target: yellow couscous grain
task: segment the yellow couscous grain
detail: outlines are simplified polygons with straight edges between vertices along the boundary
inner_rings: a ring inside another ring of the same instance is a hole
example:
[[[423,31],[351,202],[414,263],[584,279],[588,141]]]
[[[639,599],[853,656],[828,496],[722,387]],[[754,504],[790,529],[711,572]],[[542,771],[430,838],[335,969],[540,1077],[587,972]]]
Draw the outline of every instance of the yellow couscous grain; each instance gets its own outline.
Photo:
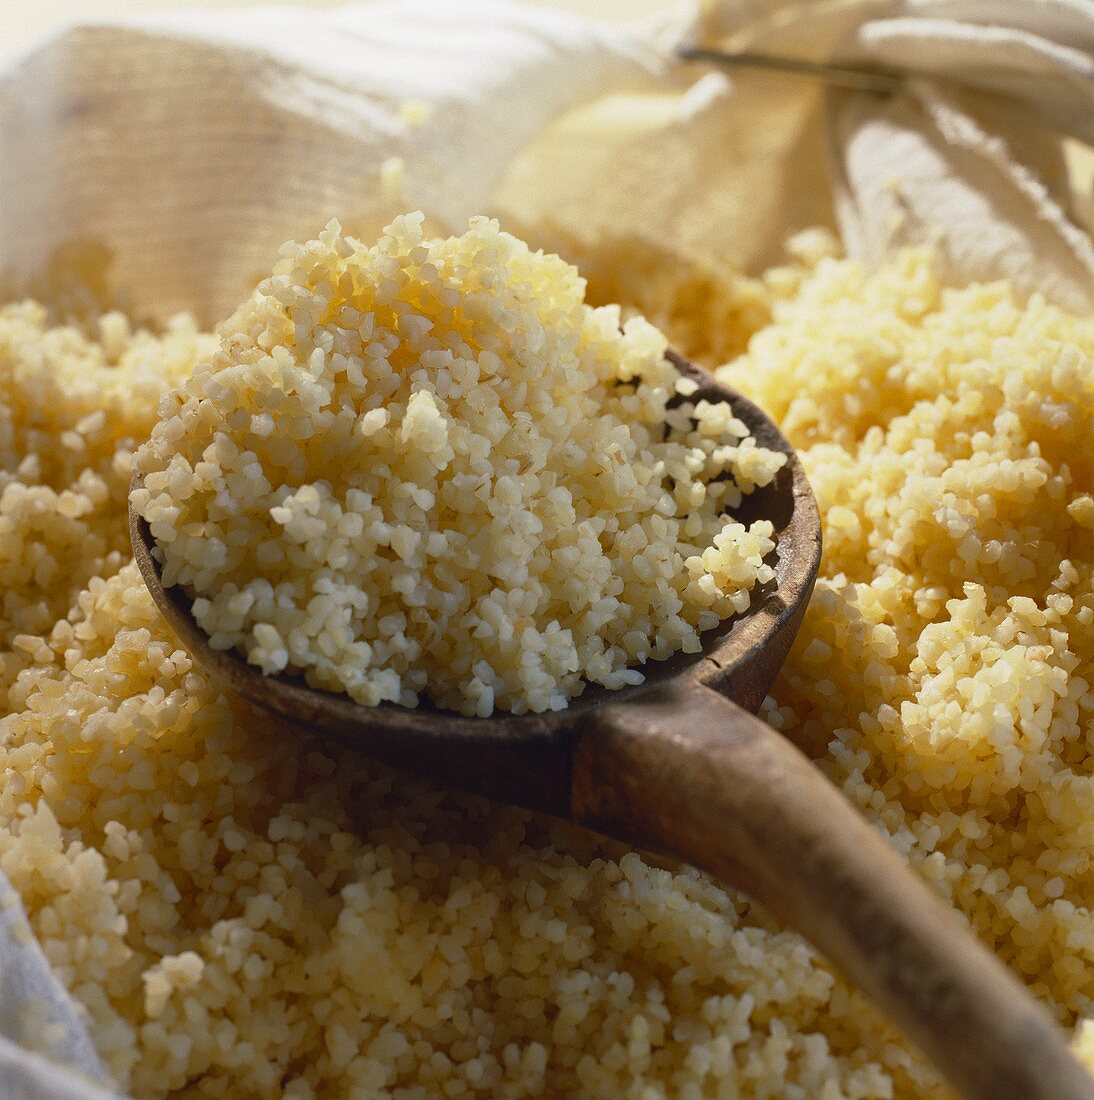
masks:
[[[771,579],[772,523],[760,519],[746,528],[728,515],[752,489],[769,484],[787,459],[757,445],[728,404],[686,400],[698,388],[665,359],[666,337],[637,316],[620,326],[619,307],[590,308],[576,269],[501,232],[496,222],[475,218],[462,236],[427,241],[418,214],[399,218],[368,248],[331,225],[317,241],[287,247],[276,271],[221,329],[219,351],[162,404],[162,419],[136,460],[144,481],[131,500],[150,525],[166,586],[180,584],[193,599],[193,615],[215,649],[237,648],[266,674],[302,673],[312,686],[347,693],[359,703],[415,706],[423,693],[444,707],[486,717],[497,707],[518,713],[561,709],[590,682],[613,688],[642,682],[644,662],[700,649],[699,633],[748,608],[750,589]]]
[[[61,978],[86,1009],[93,1035],[118,1084],[139,1096],[624,1096],[941,1097],[936,1075],[802,942],[736,893],[690,870],[663,866],[560,823],[433,787],[302,737],[224,697],[180,650],[124,556],[124,495],[133,444],[153,427],[155,398],[210,353],[208,340],[183,327],[159,336],[52,329],[36,306],[0,312],[0,552],[5,560],[0,699],[0,866],[23,898],[32,928]],[[826,564],[802,634],[764,714],[801,744],[1076,1034],[1076,1049],[1094,1065],[1094,925],[1091,914],[1094,555],[1089,526],[1094,325],[996,286],[944,290],[929,255],[910,252],[873,273],[829,257],[770,274],[765,291],[773,318],[725,376],[776,412],[801,452],[826,519]],[[111,409],[91,449],[63,451],[61,437],[99,408]],[[49,382],[66,364],[87,383],[86,398]],[[67,492],[86,510],[71,529],[58,501]],[[102,504],[86,487],[107,484]]]

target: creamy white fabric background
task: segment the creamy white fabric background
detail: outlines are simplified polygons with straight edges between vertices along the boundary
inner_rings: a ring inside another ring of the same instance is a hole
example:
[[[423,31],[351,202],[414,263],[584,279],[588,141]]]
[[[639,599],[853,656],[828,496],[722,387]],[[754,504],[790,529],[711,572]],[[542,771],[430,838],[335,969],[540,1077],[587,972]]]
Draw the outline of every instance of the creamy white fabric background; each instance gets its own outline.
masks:
[[[1061,142],[1021,122],[1027,114],[1089,137],[1094,109],[1094,0],[841,0],[835,4],[786,0],[676,0],[677,25],[664,43],[701,33],[774,53],[894,60],[924,77],[898,100],[827,96],[815,86],[754,72],[728,79],[712,73],[690,97],[599,126],[571,128],[561,142],[549,123],[613,93],[664,92],[696,79],[699,71],[624,60],[619,44],[640,39],[644,22],[631,17],[611,35],[535,4],[515,3],[507,31],[472,0],[447,0],[437,5],[463,52],[462,62],[422,24],[393,23],[367,3],[354,14],[223,11],[201,15],[137,14],[130,30],[111,29],[109,18],[53,42],[11,72],[0,127],[0,271],[31,275],[71,238],[104,240],[116,253],[116,281],[134,289],[137,312],[193,310],[207,323],[224,316],[269,262],[278,241],[318,229],[318,218],[339,215],[369,233],[377,216],[380,164],[393,152],[407,163],[406,204],[426,206],[455,224],[472,211],[548,212],[558,222],[660,234],[683,249],[712,252],[754,271],[775,259],[787,230],[829,219],[834,206],[849,251],[871,261],[895,246],[937,237],[948,274],[956,279],[1011,278],[1023,292],[1041,291],[1072,309],[1094,308],[1094,247],[1072,222],[1089,212],[1089,195],[1069,192]],[[399,94],[435,101],[434,119],[413,133],[397,115]],[[562,37],[516,55],[505,40],[519,25]],[[391,50],[417,51],[418,83],[403,80]],[[535,134],[546,132],[547,156],[515,156]],[[961,89],[934,79],[941,74],[961,73]],[[89,0],[94,10],[118,0]]]
[[[244,9],[261,5],[269,0],[0,0],[0,63],[46,33],[74,22],[85,22],[91,19],[157,12]],[[674,0],[527,0],[542,6],[583,14],[587,17],[622,22],[642,17],[672,4]],[[294,0],[296,6],[318,9],[334,7],[341,0]],[[449,0],[456,6],[462,0]]]

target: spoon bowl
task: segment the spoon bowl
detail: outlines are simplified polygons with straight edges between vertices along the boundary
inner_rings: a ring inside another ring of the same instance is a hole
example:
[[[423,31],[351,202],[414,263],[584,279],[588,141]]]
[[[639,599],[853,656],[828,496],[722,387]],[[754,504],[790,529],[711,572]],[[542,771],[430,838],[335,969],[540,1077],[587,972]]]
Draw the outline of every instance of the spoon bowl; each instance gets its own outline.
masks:
[[[776,541],[773,581],[754,590],[748,612],[704,634],[702,652],[644,665],[645,683],[613,692],[591,686],[563,711],[473,719],[434,708],[363,707],[346,696],[312,689],[298,676],[265,676],[235,651],[214,651],[192,615],[190,598],[180,588],[164,588],[149,526],[130,506],[130,531],[135,559],[154,600],[193,658],[226,688],[289,721],[388,763],[496,799],[565,817],[627,842],[692,863],[744,890],[809,939],[887,1012],[964,1096],[987,1100],[1005,1096],[1048,1100],[1093,1100],[1094,1082],[1070,1055],[1062,1032],[1007,968],[986,950],[790,741],[753,716],[773,683],[800,627],[819,567],[822,531],[816,503],[796,453],[763,411],[678,355],[668,353],[678,371],[698,384],[694,399],[729,403],[760,446],[785,453],[788,461],[773,483],[748,495],[736,518],[772,520]]]
[[[213,650],[193,617],[190,598],[181,587],[165,588],[148,523],[130,507],[130,535],[136,563],[159,609],[198,663],[236,694],[258,706],[386,762],[476,793],[566,817],[570,794],[570,773],[561,744],[583,727],[590,712],[608,702],[619,703],[676,679],[708,685],[752,712],[759,709],[798,631],[819,567],[821,547],[820,522],[814,498],[796,454],[767,416],[752,402],[716,382],[710,374],[671,351],[667,355],[681,373],[700,387],[689,400],[728,401],[760,446],[783,453],[789,459],[772,484],[747,495],[736,515],[745,523],[762,517],[772,521],[777,542],[774,580],[753,591],[749,613],[726,621],[702,636],[703,651],[645,664],[645,683],[613,691],[591,684],[564,710],[518,716],[500,712],[488,718],[468,717],[440,709],[425,701],[415,710],[387,703],[367,709],[343,694],[312,688],[298,675],[266,676],[234,650]],[[140,474],[134,476],[133,488],[141,486]]]

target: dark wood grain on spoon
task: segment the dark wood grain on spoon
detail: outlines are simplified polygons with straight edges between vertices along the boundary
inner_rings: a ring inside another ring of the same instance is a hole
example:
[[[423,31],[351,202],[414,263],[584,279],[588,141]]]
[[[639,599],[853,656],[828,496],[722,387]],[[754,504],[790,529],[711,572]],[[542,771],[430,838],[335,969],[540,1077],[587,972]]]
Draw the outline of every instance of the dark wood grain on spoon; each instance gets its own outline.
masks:
[[[541,715],[468,718],[431,708],[362,707],[345,696],[310,689],[300,678],[264,676],[235,652],[213,651],[191,615],[190,598],[179,588],[164,589],[147,523],[129,509],[134,558],[155,601],[192,656],[226,687],[268,711],[390,763],[480,794],[572,819],[618,839],[694,863],[749,893],[815,944],[913,1039],[963,1095],[978,1100],[1093,1100],[1094,1082],[1070,1055],[1062,1032],[1010,971],[985,948],[794,745],[754,716],[789,651],[803,617],[819,566],[821,537],[819,513],[799,460],[775,426],[756,406],[671,352],[677,369],[700,385],[694,398],[729,403],[761,446],[784,452],[789,461],[773,484],[746,496],[739,519],[770,518],[777,532],[775,579],[754,593],[749,612],[704,635],[704,651],[646,665],[647,684],[614,692],[591,688],[564,710]]]

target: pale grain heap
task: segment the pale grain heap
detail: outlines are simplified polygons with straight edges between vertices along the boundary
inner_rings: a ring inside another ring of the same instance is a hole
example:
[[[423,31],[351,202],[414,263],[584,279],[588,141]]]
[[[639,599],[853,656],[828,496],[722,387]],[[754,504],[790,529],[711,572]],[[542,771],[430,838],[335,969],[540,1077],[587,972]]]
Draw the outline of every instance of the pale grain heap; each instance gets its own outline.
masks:
[[[425,240],[418,214],[399,217],[371,248],[343,234],[334,222],[315,242],[286,246],[280,266],[219,331],[219,350],[161,405],[161,420],[136,460],[144,483],[132,502],[149,524],[167,586],[180,585],[193,598],[193,615],[216,650],[238,649],[266,674],[302,673],[311,686],[345,692],[364,705],[392,702],[413,708],[422,695],[465,714],[559,710],[590,681],[612,689],[642,681],[641,664],[700,649],[700,634],[749,606],[749,590],[771,579],[772,523],[760,519],[747,527],[730,517],[744,494],[772,482],[786,456],[758,447],[727,404],[685,400],[697,387],[665,360],[666,338],[638,316],[621,325],[619,307],[590,308],[577,269],[500,231],[496,222],[477,217],[461,237]]]
[[[298,735],[228,699],[194,666],[157,613],[126,551],[125,497],[135,445],[152,430],[158,399],[215,351],[215,340],[181,321],[159,336],[133,330],[116,314],[76,328],[27,303],[0,309],[0,866],[19,893],[48,958],[81,1005],[117,1087],[139,1097],[543,1097],[821,1100],[947,1097],[935,1073],[808,946],[738,894],[687,868],[669,867],[558,822],[437,788]],[[1094,1060],[1094,799],[1094,321],[1016,297],[1005,285],[946,289],[929,254],[905,254],[870,274],[814,236],[793,267],[770,273],[761,285],[770,318],[725,376],[775,412],[801,453],[825,519],[826,556],[813,605],[765,716],[795,738],[1072,1032],[1078,1051]],[[666,330],[680,350],[696,352],[684,327]],[[738,276],[726,272],[718,300],[732,302]]]

